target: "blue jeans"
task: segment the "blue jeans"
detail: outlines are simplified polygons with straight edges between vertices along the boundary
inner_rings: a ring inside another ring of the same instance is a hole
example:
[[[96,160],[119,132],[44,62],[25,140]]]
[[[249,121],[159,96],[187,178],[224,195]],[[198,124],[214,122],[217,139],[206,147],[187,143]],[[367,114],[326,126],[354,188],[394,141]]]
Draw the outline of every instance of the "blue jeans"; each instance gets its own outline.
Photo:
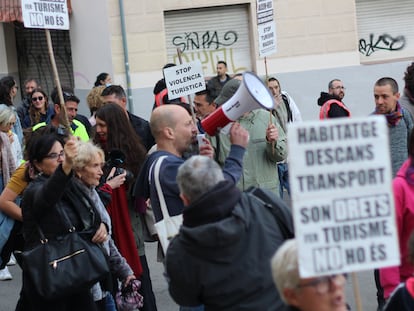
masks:
[[[279,183],[279,193],[281,198],[283,198],[283,189],[285,188],[290,196],[289,176],[288,169],[288,164],[286,163],[278,163],[277,165],[278,169]]]
[[[108,292],[106,297],[105,298],[105,311],[115,311],[117,310],[116,306],[115,301],[111,293]]]
[[[204,311],[204,305],[199,305],[201,306],[191,307],[180,306],[180,311]]]

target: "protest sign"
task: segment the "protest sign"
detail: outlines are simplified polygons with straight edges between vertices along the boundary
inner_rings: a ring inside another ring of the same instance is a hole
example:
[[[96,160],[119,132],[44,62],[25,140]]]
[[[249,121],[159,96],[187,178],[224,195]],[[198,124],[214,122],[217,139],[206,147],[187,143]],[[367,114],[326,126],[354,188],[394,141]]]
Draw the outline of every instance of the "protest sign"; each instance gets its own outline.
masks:
[[[273,0],[257,0],[257,12],[256,10],[257,18],[257,24],[259,48],[259,56],[264,57],[272,54],[277,51],[276,42],[276,25],[274,19]]]
[[[193,94],[206,89],[201,62],[198,60],[192,62],[179,65],[167,68],[164,69],[164,75],[168,91],[168,97],[170,100],[178,98],[182,96]]]
[[[392,178],[389,145],[388,130],[384,116],[372,116],[361,118],[344,118],[289,124],[288,133],[288,142],[290,159],[289,166],[290,182],[295,229],[295,234],[298,240],[300,275],[304,277],[350,272],[399,265],[400,256],[396,225],[392,187]]]
[[[66,0],[22,0],[22,12],[24,24],[26,28],[52,29],[65,30],[69,30],[69,20]]]

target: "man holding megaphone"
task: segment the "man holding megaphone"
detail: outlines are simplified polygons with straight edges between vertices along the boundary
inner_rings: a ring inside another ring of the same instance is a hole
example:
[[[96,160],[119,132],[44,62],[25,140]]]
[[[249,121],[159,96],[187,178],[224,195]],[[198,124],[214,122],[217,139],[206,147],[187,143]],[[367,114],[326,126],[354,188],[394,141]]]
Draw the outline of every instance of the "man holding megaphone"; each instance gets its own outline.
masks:
[[[269,109],[273,108],[273,99],[268,89],[258,77],[252,73],[246,71],[243,75],[243,81],[233,79],[226,83],[215,102],[219,108],[205,119],[201,123],[216,151],[216,159],[222,166],[230,150],[231,143],[226,131],[226,124],[237,116],[237,122],[248,131],[250,137],[243,163],[243,173],[237,185],[241,190],[245,190],[252,186],[268,189],[279,196],[279,184],[277,162],[285,160],[287,156],[287,141],[285,132],[273,116],[264,108]]]

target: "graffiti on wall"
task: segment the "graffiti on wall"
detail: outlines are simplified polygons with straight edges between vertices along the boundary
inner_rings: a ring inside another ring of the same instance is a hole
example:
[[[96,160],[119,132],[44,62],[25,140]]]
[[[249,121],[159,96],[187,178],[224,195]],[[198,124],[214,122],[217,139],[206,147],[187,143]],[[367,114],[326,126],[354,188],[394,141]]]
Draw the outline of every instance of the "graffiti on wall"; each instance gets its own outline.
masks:
[[[179,35],[172,38],[172,42],[175,47],[180,48],[184,52],[188,50],[213,49],[218,49],[222,47],[227,47],[231,46],[237,42],[238,38],[237,32],[232,30],[226,31],[221,37],[218,31],[210,31],[208,30],[204,32],[194,32],[184,33],[184,35]]]
[[[196,60],[200,60],[204,72],[216,72],[217,61],[222,60],[226,61],[229,71],[233,73],[237,73],[245,71],[249,69],[243,66],[238,66],[234,56],[234,48],[227,49],[223,48],[213,51],[203,50],[191,52],[187,52],[182,54],[182,59],[183,63],[190,62]],[[174,55],[173,62],[175,63],[179,63],[178,55]]]
[[[203,70],[206,72],[216,72],[216,67],[217,61],[222,60],[226,61],[230,72],[236,73],[246,71],[247,68],[238,64],[235,55],[237,50],[234,46],[238,40],[238,36],[237,32],[233,30],[229,30],[225,32],[206,30],[208,31],[192,32],[186,32],[182,35],[177,35],[172,38],[171,43],[176,48],[180,48],[182,54],[183,62],[188,62],[196,60],[200,60],[203,66]],[[174,54],[173,59],[173,63],[179,63],[178,56]]]
[[[405,47],[406,41],[405,37],[401,35],[396,37],[392,37],[391,35],[385,33],[375,38],[375,34],[371,33],[368,40],[362,39],[359,40],[359,50],[363,55],[368,56],[372,55],[375,52],[379,50],[397,51],[401,50]]]

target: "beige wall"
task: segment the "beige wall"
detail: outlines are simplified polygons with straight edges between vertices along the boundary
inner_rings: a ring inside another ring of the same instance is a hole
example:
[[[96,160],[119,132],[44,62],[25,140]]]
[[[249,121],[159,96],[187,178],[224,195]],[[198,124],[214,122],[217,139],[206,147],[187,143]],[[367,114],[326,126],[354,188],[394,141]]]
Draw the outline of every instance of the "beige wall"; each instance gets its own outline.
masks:
[[[268,58],[268,71],[273,72],[289,72],[359,64],[359,56],[357,48],[358,40],[356,30],[356,23],[355,0],[275,0],[274,5],[278,44],[278,52]],[[256,1],[244,1],[236,0],[232,1],[178,0],[125,0],[124,5],[129,55],[129,62],[133,86],[138,85],[142,87],[153,85],[160,75],[162,66],[167,62],[166,57],[163,12],[167,10],[176,10],[201,7],[210,6],[215,6],[245,3],[250,3],[252,10],[250,15],[255,26],[255,15]],[[119,79],[123,79],[124,63],[118,1],[109,0],[109,21],[110,27],[113,65],[115,74]],[[256,29],[252,29],[251,34],[255,45],[252,49],[255,57],[252,61],[254,69],[260,74],[265,73],[264,62],[258,55]]]

